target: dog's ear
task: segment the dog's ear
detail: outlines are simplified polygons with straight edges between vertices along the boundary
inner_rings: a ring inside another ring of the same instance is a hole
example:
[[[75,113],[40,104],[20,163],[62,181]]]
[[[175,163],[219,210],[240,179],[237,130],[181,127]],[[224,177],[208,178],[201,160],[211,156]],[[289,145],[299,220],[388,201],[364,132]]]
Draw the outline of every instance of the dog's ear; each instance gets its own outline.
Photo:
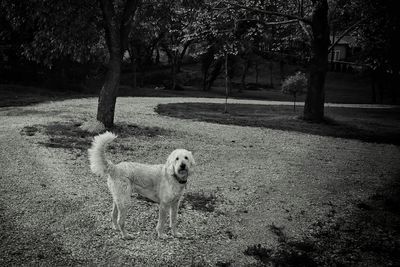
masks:
[[[174,155],[176,154],[174,150],[168,157],[166,163],[166,165],[167,173],[172,176],[175,172],[174,167],[175,169],[174,165],[176,156]]]

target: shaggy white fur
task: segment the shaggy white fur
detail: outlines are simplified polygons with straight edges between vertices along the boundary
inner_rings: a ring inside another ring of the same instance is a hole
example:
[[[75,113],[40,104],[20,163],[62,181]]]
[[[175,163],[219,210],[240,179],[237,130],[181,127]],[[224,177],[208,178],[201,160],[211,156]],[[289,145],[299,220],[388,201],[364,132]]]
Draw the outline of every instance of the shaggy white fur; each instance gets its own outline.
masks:
[[[127,239],[132,237],[126,233],[124,226],[126,215],[126,208],[130,200],[132,190],[151,200],[160,204],[158,224],[156,228],[159,238],[166,238],[167,236],[164,232],[164,226],[167,219],[168,213],[170,213],[170,225],[172,233],[176,237],[180,236],[176,229],[176,222],[179,204],[183,191],[186,186],[187,179],[191,173],[195,163],[191,152],[184,149],[175,149],[169,156],[165,164],[153,165],[131,162],[122,162],[118,164],[114,164],[105,158],[105,150],[108,144],[114,140],[117,136],[109,131],[95,137],[91,147],[88,151],[89,155],[90,167],[93,173],[107,178],[107,183],[113,198],[113,203],[112,218],[113,228],[120,231],[122,238]]]

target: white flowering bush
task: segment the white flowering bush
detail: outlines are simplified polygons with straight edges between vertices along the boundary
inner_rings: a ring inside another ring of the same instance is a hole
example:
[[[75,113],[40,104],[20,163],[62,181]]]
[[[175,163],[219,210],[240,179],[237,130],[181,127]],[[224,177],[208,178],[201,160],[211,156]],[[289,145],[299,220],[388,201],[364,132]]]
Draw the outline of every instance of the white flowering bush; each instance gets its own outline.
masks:
[[[301,95],[306,92],[307,88],[307,78],[304,72],[298,71],[293,75],[288,77],[283,81],[281,89],[282,93],[292,95],[294,99],[294,109],[295,111],[296,104],[296,100],[297,96]]]

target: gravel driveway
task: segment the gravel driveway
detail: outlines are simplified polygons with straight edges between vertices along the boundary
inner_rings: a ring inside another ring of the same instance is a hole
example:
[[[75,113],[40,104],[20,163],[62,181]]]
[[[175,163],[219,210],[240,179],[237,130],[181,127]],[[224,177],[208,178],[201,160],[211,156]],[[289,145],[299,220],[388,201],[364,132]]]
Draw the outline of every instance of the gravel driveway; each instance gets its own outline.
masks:
[[[176,98],[125,98],[117,99],[115,123],[140,134],[135,135],[121,134],[107,155],[114,161],[128,160],[150,163],[162,163],[174,148],[182,147],[192,150],[197,163],[197,169],[189,183],[179,218],[179,228],[186,238],[162,240],[156,239],[157,204],[133,197],[127,221],[127,230],[135,235],[135,240],[122,241],[110,226],[111,199],[105,181],[93,175],[89,171],[86,150],[90,144],[90,137],[81,136],[83,141],[71,144],[66,137],[65,146],[54,144],[58,136],[51,136],[48,126],[74,127],[95,117],[97,102],[94,98],[45,103],[33,106],[0,108],[0,228],[0,265],[108,265],[171,266],[176,265],[209,266],[243,266],[268,263],[267,259],[249,250],[253,245],[273,251],[287,244],[311,240],[315,245],[324,238],[318,234],[336,225],[357,225],[367,209],[360,208],[372,199],[392,186],[400,171],[400,150],[398,146],[367,143],[351,140],[260,128],[223,125],[160,116],[153,111],[156,104],[176,102],[224,102],[216,99]],[[357,265],[382,263],[380,258],[368,250],[349,251],[345,256],[341,251],[342,241],[335,241],[331,248],[341,262]],[[318,258],[318,248],[313,248],[312,259],[315,263],[327,262],[324,258]],[[209,208],[201,209],[197,203],[203,199],[210,199]],[[263,103],[259,101],[234,101],[244,103]],[[398,232],[391,233],[391,240],[398,236]],[[397,263],[394,259],[386,256],[385,260]]]

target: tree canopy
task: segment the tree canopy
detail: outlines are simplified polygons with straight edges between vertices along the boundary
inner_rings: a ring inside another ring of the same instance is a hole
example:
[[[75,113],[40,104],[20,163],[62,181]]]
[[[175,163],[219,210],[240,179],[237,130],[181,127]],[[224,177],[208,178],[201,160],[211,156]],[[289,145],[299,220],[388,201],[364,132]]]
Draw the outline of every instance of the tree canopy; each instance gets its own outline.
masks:
[[[363,48],[363,61],[373,68],[381,68],[393,73],[399,73],[399,52],[398,47],[399,19],[395,12],[396,1],[360,0],[292,0],[288,1],[268,0],[240,0],[228,1],[206,0],[201,1],[187,0],[162,1],[148,0],[100,0],[96,1],[82,0],[59,1],[51,0],[35,0],[19,1],[3,0],[0,5],[1,25],[1,42],[12,46],[16,55],[49,67],[62,58],[78,62],[89,62],[93,61],[107,63],[108,71],[100,98],[97,118],[108,126],[113,124],[114,109],[119,83],[122,57],[127,50],[134,61],[143,65],[149,64],[155,50],[161,49],[168,55],[172,70],[172,78],[179,69],[180,63],[189,46],[193,46],[198,55],[208,55],[211,59],[222,58],[224,54],[243,55],[257,54],[267,59],[272,60],[292,59],[308,66],[310,84],[308,91],[304,116],[318,120],[323,119],[324,89],[324,82],[327,66],[327,55],[332,47],[329,40],[330,30],[337,35],[336,42],[345,34],[354,34]]]
[[[2,14],[10,28],[9,31],[21,33],[23,37],[19,38],[19,42],[16,47],[20,54],[30,60],[38,62],[50,67],[57,60],[61,58],[68,58],[74,61],[81,62],[92,60],[104,60],[105,53],[104,52],[105,45],[103,31],[100,16],[100,11],[96,2],[75,0],[67,1],[42,0],[40,1],[1,1]]]

